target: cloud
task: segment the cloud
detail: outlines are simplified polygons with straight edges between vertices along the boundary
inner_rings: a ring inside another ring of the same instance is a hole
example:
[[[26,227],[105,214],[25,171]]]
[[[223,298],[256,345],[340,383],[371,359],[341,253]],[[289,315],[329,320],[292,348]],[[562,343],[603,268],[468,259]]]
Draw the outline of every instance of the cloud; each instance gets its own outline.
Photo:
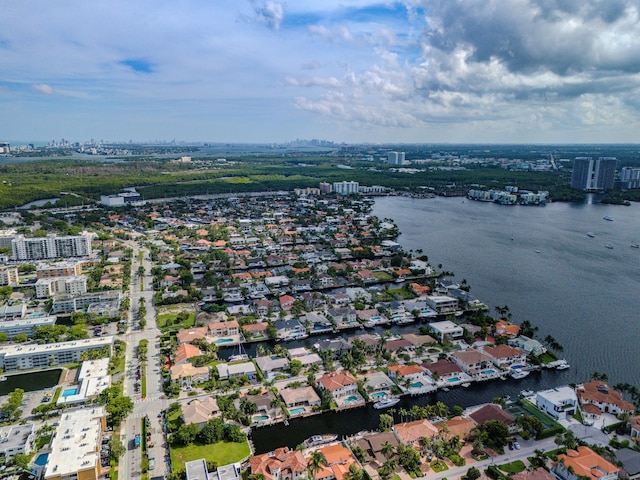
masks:
[[[273,0],[267,0],[266,2],[259,4],[253,0],[252,3],[258,21],[265,23],[273,30],[278,30],[284,17],[284,4]]]
[[[32,84],[32,89],[42,94],[47,95],[52,95],[54,94],[54,90],[50,85],[44,84],[34,84],[33,86]]]

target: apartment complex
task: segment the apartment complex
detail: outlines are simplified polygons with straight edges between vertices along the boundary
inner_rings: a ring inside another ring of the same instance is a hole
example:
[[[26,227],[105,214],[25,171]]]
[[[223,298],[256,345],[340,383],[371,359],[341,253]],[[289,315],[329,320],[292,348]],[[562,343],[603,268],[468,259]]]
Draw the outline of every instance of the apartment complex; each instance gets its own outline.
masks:
[[[54,258],[79,257],[92,255],[92,243],[93,234],[86,232],[76,236],[59,236],[55,234],[50,234],[45,237],[39,237],[27,238],[22,235],[16,235],[12,240],[11,245],[14,259],[23,261],[38,260]]]
[[[4,266],[0,268],[0,286],[17,286],[20,282],[19,275],[17,267]]]
[[[66,294],[75,296],[87,293],[87,278],[84,276],[73,276],[69,277],[60,277],[42,278],[38,279],[35,285],[36,295],[37,298],[47,298],[59,294]]]
[[[37,265],[36,274],[37,278],[40,279],[62,277],[78,276],[82,274],[82,262],[55,262],[53,263],[41,263]]]
[[[591,157],[576,157],[573,162],[573,169],[570,187],[583,190],[603,190],[610,189],[614,187],[615,172],[617,163],[616,157],[600,157],[595,160]]]

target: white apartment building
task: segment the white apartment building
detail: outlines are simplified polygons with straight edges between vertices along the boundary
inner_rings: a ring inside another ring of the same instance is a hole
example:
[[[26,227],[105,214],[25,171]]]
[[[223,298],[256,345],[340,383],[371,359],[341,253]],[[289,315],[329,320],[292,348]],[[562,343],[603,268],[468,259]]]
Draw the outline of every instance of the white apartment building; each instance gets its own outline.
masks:
[[[29,337],[31,336],[35,328],[43,326],[54,326],[57,319],[56,316],[43,315],[41,316],[23,317],[0,321],[0,332],[5,333],[10,338],[12,338],[19,334],[25,334]]]
[[[114,339],[113,335],[86,339],[48,344],[27,344],[3,345],[0,349],[0,367],[7,371],[24,370],[38,368],[46,368],[51,366],[79,362],[83,353],[108,347],[110,355],[112,350]]]
[[[62,277],[44,278],[38,279],[35,285],[36,295],[37,298],[47,298],[59,294],[66,294],[75,296],[87,293],[87,278],[84,276],[74,276],[70,277]]]
[[[19,275],[17,267],[11,267],[5,266],[0,268],[0,286],[17,286],[20,282]]]
[[[351,181],[345,181],[341,182],[333,182],[333,192],[341,195],[358,194],[359,192],[359,182]]]
[[[41,237],[27,238],[22,235],[16,235],[12,241],[13,259],[26,261],[53,258],[76,257],[89,256],[92,252],[92,246],[91,244],[94,234],[86,232],[76,236],[59,236],[55,234],[50,234],[45,237]]]

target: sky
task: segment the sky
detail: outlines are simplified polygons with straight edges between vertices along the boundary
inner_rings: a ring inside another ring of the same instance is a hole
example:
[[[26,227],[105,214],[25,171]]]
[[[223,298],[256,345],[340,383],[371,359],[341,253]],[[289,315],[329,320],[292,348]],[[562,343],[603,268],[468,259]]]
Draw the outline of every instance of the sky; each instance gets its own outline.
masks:
[[[640,139],[640,0],[411,0],[386,2],[367,0],[3,0],[0,26],[0,140],[61,140],[149,141],[162,140],[256,143],[316,138],[348,143],[637,143]]]

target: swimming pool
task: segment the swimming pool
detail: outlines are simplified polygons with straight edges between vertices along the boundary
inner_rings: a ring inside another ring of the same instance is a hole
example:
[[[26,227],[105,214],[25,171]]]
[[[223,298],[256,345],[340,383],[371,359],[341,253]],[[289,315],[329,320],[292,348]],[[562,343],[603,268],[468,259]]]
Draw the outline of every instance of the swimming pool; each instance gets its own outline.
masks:
[[[269,416],[265,415],[255,415],[253,418],[254,422],[261,422],[265,421],[269,419]]]
[[[307,412],[305,407],[295,407],[297,408],[290,409],[289,412],[291,415],[295,415]]]
[[[72,387],[74,388],[70,388],[63,390],[61,396],[66,398],[67,397],[72,396],[77,394],[79,390],[77,387]]]
[[[411,384],[411,388],[420,388],[424,386],[425,385],[421,382],[419,381]]]
[[[385,392],[376,392],[371,395],[372,398],[379,398],[384,397],[388,394]]]
[[[357,396],[353,395],[352,395],[348,397],[343,401],[346,403],[350,403],[358,401],[359,399]]]
[[[460,381],[460,378],[458,377],[452,377],[447,379],[447,382],[451,383],[455,383]]]
[[[525,367],[524,365],[512,365],[511,368],[513,370],[519,370]]]
[[[491,375],[497,372],[493,369],[486,369],[481,372],[486,375]]]
[[[213,343],[218,344],[230,343],[233,342],[233,339],[229,338],[220,338],[222,339],[218,339]]]
[[[42,453],[35,459],[34,464],[38,466],[42,466],[46,465],[49,455],[49,453]]]

